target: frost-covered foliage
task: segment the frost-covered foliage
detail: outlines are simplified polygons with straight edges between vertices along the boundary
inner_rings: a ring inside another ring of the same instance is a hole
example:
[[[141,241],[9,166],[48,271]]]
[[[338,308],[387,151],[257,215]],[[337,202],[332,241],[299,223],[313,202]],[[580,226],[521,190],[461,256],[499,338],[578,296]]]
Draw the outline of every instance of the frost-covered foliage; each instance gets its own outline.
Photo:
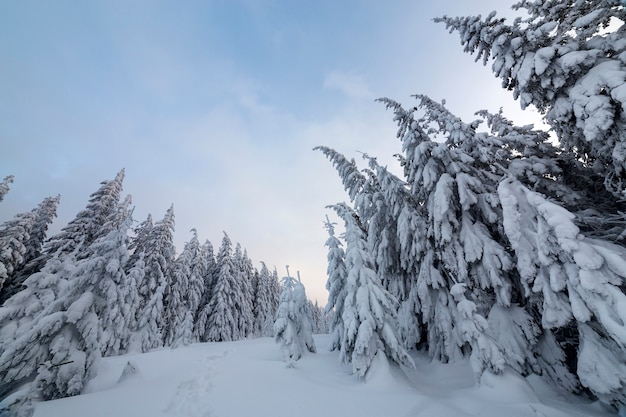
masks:
[[[127,231],[131,223],[128,197],[103,223],[109,232],[97,238],[83,250],[81,258],[76,258],[76,252],[69,254],[59,254],[48,260],[41,271],[30,276],[24,283],[25,289],[9,299],[0,310],[0,374],[3,382],[0,391],[2,395],[27,383],[31,384],[29,396],[33,398],[52,399],[79,394],[86,382],[94,376],[93,366],[103,354],[115,354],[119,352],[120,346],[128,341],[128,323],[132,314],[124,308],[128,283],[123,267],[129,256],[127,247],[128,239]]]
[[[6,222],[0,226],[0,306],[7,299],[18,291],[21,287],[23,281],[26,277],[19,274],[27,263],[40,254],[41,248],[47,227],[47,222],[43,228],[43,234],[37,232],[43,226],[38,223],[38,214],[35,209],[30,212],[17,214],[12,220]],[[51,217],[48,222],[52,221]]]
[[[205,342],[205,337],[207,330],[207,325],[210,312],[209,304],[214,284],[216,271],[216,264],[212,245],[208,240],[201,246],[200,259],[201,264],[198,266],[203,282],[202,297],[196,310],[194,324],[194,339],[198,341]]]
[[[85,209],[78,213],[75,218],[62,228],[60,232],[48,240],[45,245],[44,250],[46,254],[51,255],[60,251],[65,253],[69,253],[87,246],[93,242],[96,238],[111,231],[104,226],[110,215],[114,212],[119,201],[123,183],[124,175],[123,168],[112,181],[102,181],[100,189],[91,195],[88,203]]]
[[[354,372],[359,377],[364,377],[371,365],[376,354],[380,351],[396,363],[407,366],[414,366],[412,360],[400,342],[396,330],[396,300],[383,287],[375,271],[375,264],[366,246],[365,234],[354,213],[346,205],[341,204],[334,207],[344,220],[346,227],[345,237],[346,243],[345,265],[348,274],[345,283],[343,307],[337,314],[341,314],[344,329],[340,343],[340,357],[343,362],[351,364]]]
[[[61,196],[47,198],[35,208],[29,212],[16,215],[13,219],[0,225],[0,305],[20,289],[24,277],[19,274],[22,268],[28,263],[40,255],[48,227],[56,215],[56,209]]]
[[[12,175],[8,175],[10,176],[5,177],[3,181],[0,184],[0,202],[2,202],[4,198],[5,195],[9,192],[10,188],[9,184],[13,182],[14,180],[14,176]]]
[[[200,245],[197,237],[197,233],[194,228],[192,240],[188,243],[190,250],[194,255],[191,261],[189,280],[189,287],[186,300],[188,310],[185,315],[191,314],[191,325],[192,341],[198,341],[194,336],[194,319],[204,296],[205,289],[205,278],[209,264],[208,256],[211,255],[211,261],[213,261],[212,254],[207,251],[206,245]],[[182,327],[187,331],[186,325]]]
[[[192,332],[192,329],[185,329],[183,323],[192,325],[194,323],[186,321],[187,313],[191,312],[189,302],[191,299],[196,308],[202,294],[197,292],[201,287],[198,288],[197,284],[198,278],[194,277],[196,284],[192,292],[190,286],[192,267],[199,252],[199,243],[195,230],[193,230],[193,235],[191,240],[185,244],[184,249],[175,261],[171,269],[171,274],[164,301],[167,308],[164,312],[164,327],[163,334],[165,346],[172,346],[176,340],[180,339],[182,334],[188,332]]]
[[[619,365],[626,343],[626,296],[622,289],[626,273],[626,248],[604,241],[586,238],[572,221],[573,215],[541,195],[526,188],[515,179],[508,178],[501,182],[498,189],[503,208],[503,225],[512,247],[515,252],[522,285],[527,296],[541,313],[542,326],[547,329],[572,327],[574,322],[578,322],[578,339],[581,343],[578,353],[577,372],[581,383],[605,401],[612,403],[622,403],[626,401],[625,368]]]
[[[311,321],[313,334],[324,334],[328,333],[328,321],[327,316],[324,311],[326,310],[320,306],[317,300],[314,302],[308,299],[307,306],[307,310],[310,321]]]
[[[196,230],[192,228],[192,239],[186,243],[182,252],[175,262],[165,301],[168,308],[165,312],[165,321],[164,344],[168,346],[176,347],[189,344],[195,340],[193,335],[194,315],[198,308],[204,292],[204,276],[206,268],[206,251],[203,251],[198,239]]]
[[[270,273],[265,263],[262,263],[257,286],[254,309],[254,327],[255,334],[264,337],[274,337],[273,327],[277,306],[274,300],[281,295],[274,292],[279,288],[274,284],[275,278]]]
[[[74,273],[87,289],[93,286],[92,292],[95,298],[94,311],[98,318],[98,338],[101,354],[105,356],[116,355],[128,348],[130,340],[130,324],[135,314],[136,304],[132,303],[135,294],[134,281],[127,276],[124,267],[129,257],[128,245],[129,241],[128,231],[132,221],[129,206],[131,201],[129,196],[120,206],[117,211],[106,224],[111,231],[104,236],[96,240],[88,249],[89,255],[77,263]]]
[[[503,19],[495,17],[495,12],[483,19],[479,16],[455,18],[445,17],[436,20],[445,23],[450,30],[458,32],[466,52],[472,53],[485,64],[491,59],[493,73],[501,79],[503,87],[512,90],[515,98],[519,98],[522,108],[532,105],[545,114],[545,120],[555,131],[565,151],[573,151],[604,178],[606,186],[618,198],[626,197],[626,8],[622,0],[595,0],[591,1],[569,0],[535,0],[521,2],[513,7],[517,10],[525,10],[528,15],[508,23]]]
[[[121,283],[120,271],[126,259],[124,239],[129,222],[128,201],[119,206],[119,198],[123,176],[123,170],[114,181],[108,181],[91,197],[88,206],[44,248],[44,253],[38,256],[47,227],[54,216],[58,199],[47,199],[33,213],[29,239],[25,241],[27,249],[22,256],[33,258],[30,263],[20,270],[16,283],[21,285],[23,276],[23,288],[6,301],[0,311],[0,400],[15,389],[30,385],[28,398],[52,399],[80,393],[86,381],[93,376],[93,366],[101,354],[101,350],[115,350],[121,341],[110,344],[111,339],[105,336],[115,333],[107,317],[116,313],[109,310],[109,299]]]
[[[51,383],[45,393],[40,394],[44,398],[52,398],[78,394],[82,388],[82,384],[90,377],[86,372],[99,355],[99,348],[96,341],[97,328],[97,318],[92,315],[84,318],[90,327],[81,326],[83,332],[76,330],[77,313],[85,312],[85,305],[91,305],[90,293],[83,298],[66,297],[66,288],[69,284],[75,266],[74,259],[66,257],[64,259],[54,258],[50,259],[41,271],[28,278],[25,282],[25,289],[9,299],[0,310],[0,374],[2,378],[0,393],[6,394],[26,383],[32,382],[41,370],[43,378]],[[65,392],[55,392],[55,384],[50,377],[50,373],[53,369],[62,371],[64,378],[60,380],[59,390],[65,387]],[[90,347],[91,357],[88,362],[86,356],[77,349],[78,342]],[[36,383],[32,390],[36,397],[39,391]],[[75,335],[68,333],[68,327],[73,327]],[[68,301],[66,306],[63,301]]]
[[[288,275],[282,279],[282,291],[274,325],[275,341],[279,345],[285,361],[288,367],[293,367],[296,361],[298,361],[306,351],[316,353],[316,347],[313,338],[312,325],[307,312],[307,299],[304,286],[300,281],[290,276],[287,269]]]
[[[208,341],[228,341],[237,340],[242,337],[242,330],[239,326],[239,307],[244,302],[241,287],[237,281],[238,275],[233,260],[233,256],[232,243],[228,235],[224,233],[221,246],[216,257],[216,262],[217,272],[214,286],[208,306],[210,312],[208,317],[207,326],[207,330],[205,338]]]
[[[340,293],[344,304],[341,313],[343,337],[339,344],[345,362],[352,362],[356,373],[363,376],[375,352],[368,343],[357,344],[363,309],[356,308],[363,298],[371,305],[373,295],[359,297],[357,288],[366,288],[385,302],[377,317],[386,321],[394,332],[394,348],[418,348],[445,362],[469,356],[478,377],[485,371],[500,373],[509,367],[522,374],[540,373],[573,392],[587,392],[618,408],[626,403],[623,368],[624,348],[626,253],[615,219],[621,216],[617,199],[596,211],[596,197],[574,182],[575,175],[593,174],[591,168],[577,162],[574,154],[550,144],[548,135],[529,126],[516,127],[499,113],[478,112],[479,119],[467,124],[447,110],[444,105],[423,96],[416,96],[419,105],[409,110],[389,99],[382,100],[394,113],[404,154],[398,156],[404,175],[401,179],[366,155],[368,168],[358,172],[355,163],[328,148],[319,148],[346,177],[342,179],[355,208],[342,204],[334,206],[346,222],[345,287],[330,294],[329,305],[336,305]],[[609,215],[609,221],[588,223],[590,210],[598,220]]]
[[[343,338],[345,329],[341,313],[345,302],[345,288],[347,276],[347,272],[345,264],[345,253],[342,247],[342,243],[335,235],[335,229],[336,223],[332,223],[327,216],[324,225],[328,232],[329,236],[325,244],[328,248],[327,261],[327,277],[326,288],[328,291],[328,301],[325,308],[325,314],[329,314],[334,311],[329,324],[330,342],[330,350],[336,350],[340,349],[340,343]]]
[[[4,223],[0,227],[0,293],[4,293],[3,288],[6,282],[24,265],[27,251],[26,242],[30,240],[30,230],[32,229],[34,221],[34,213],[31,212],[17,214],[13,220]]]
[[[131,252],[131,256],[127,265],[128,268],[133,267],[139,259],[144,257],[148,243],[149,236],[154,226],[153,222],[152,215],[148,214],[147,218],[132,230],[134,235],[130,242],[129,249]]]
[[[143,253],[144,273],[142,281],[138,283],[139,305],[138,321],[133,338],[132,346],[133,350],[139,348],[144,352],[163,345],[163,331],[166,325],[164,314],[167,308],[164,302],[171,278],[171,273],[175,258],[175,250],[173,242],[174,222],[174,213],[172,205],[167,211],[162,220],[158,221],[152,228],[146,240],[145,249]]]
[[[105,228],[105,224],[110,215],[115,211],[121,195],[124,176],[123,168],[113,180],[103,181],[100,188],[90,196],[89,201],[85,209],[81,211],[65,226],[56,234],[48,239],[45,243],[41,254],[26,264],[16,277],[17,282],[22,282],[31,275],[39,271],[51,257],[58,255],[62,256],[72,253],[78,258],[82,257],[81,252],[99,237],[111,231]]]
[[[242,250],[241,244],[237,243],[234,250],[233,262],[235,269],[235,282],[238,287],[238,291],[241,295],[241,300],[237,317],[238,322],[238,326],[240,330],[240,338],[244,338],[253,334],[254,324],[254,318],[253,314],[254,306],[254,269],[251,261],[248,256],[246,251]]]

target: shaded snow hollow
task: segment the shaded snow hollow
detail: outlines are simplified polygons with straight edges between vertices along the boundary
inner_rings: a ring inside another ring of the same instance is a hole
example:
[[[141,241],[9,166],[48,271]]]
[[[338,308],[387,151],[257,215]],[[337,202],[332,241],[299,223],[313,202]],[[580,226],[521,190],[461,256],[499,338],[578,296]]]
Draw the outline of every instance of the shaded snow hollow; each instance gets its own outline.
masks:
[[[350,416],[369,417],[450,417],[471,416],[494,417],[510,416],[523,417],[599,417],[612,415],[598,404],[550,388],[538,377],[522,378],[512,373],[500,376],[484,375],[480,385],[476,383],[468,361],[451,364],[434,363],[422,356],[415,356],[416,370],[403,370],[389,365],[385,359],[377,358],[374,366],[363,381],[350,374],[350,367],[339,365],[338,352],[327,352],[327,335],[315,335],[318,354],[306,354],[291,370],[282,362],[279,348],[270,337],[233,342],[195,344],[177,349],[162,349],[143,354],[132,354],[104,359],[98,366],[98,376],[89,383],[83,395],[37,404],[35,417],[89,416],[94,417],[288,417]]]

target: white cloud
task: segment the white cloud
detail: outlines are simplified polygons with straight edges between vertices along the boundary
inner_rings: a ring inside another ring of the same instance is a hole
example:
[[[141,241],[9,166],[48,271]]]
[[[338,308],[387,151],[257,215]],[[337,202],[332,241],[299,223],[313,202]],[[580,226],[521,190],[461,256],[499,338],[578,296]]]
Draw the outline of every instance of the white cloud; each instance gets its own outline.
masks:
[[[358,75],[337,70],[335,70],[326,75],[323,86],[326,88],[339,90],[350,98],[361,99],[371,99],[375,98],[364,79]]]

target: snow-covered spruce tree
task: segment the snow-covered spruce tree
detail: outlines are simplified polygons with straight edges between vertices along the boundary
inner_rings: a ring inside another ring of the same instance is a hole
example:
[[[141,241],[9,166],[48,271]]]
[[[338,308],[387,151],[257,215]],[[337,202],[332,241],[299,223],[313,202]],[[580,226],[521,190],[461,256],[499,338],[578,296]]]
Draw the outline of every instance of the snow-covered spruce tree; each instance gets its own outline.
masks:
[[[413,286],[395,294],[402,301],[406,299],[408,292],[414,297],[418,296],[423,320],[429,324],[425,327],[428,332],[428,347],[431,355],[443,360],[455,360],[463,357],[462,348],[465,342],[459,338],[459,333],[455,331],[454,314],[449,307],[454,303],[448,290],[454,282],[439,271],[446,259],[456,261],[459,246],[463,246],[457,241],[453,242],[451,233],[453,225],[458,225],[453,217],[462,208],[457,205],[443,205],[453,195],[449,190],[453,182],[450,176],[443,176],[444,180],[438,190],[441,195],[437,199],[433,198],[438,177],[447,170],[452,161],[445,145],[431,141],[418,122],[413,120],[411,112],[407,112],[396,105],[396,116],[401,126],[410,126],[406,139],[404,149],[411,159],[402,161],[405,167],[405,174],[412,175],[420,174],[411,164],[414,158],[429,159],[431,149],[423,144],[439,147],[435,155],[448,156],[447,160],[440,161],[436,159],[431,162],[426,172],[428,181],[424,184],[425,190],[418,189],[412,190],[413,207],[420,207],[419,217],[435,223],[430,228],[431,239],[447,240],[428,250],[419,247],[420,252],[410,254],[404,253],[397,259],[381,260],[381,264],[399,264],[414,265],[409,259],[413,257],[420,261],[418,270],[412,271],[418,278],[409,279],[408,285]],[[402,213],[407,213],[407,207],[398,201],[392,201],[386,193],[380,191],[380,181],[376,178],[376,188],[363,186],[356,194],[355,201],[364,201],[360,194],[368,194],[371,201],[373,195],[383,196],[390,202],[396,213],[399,207],[404,207]],[[366,237],[373,211],[362,204],[356,206],[360,225]],[[373,247],[372,242],[376,239],[376,235],[370,238],[364,250],[371,259],[370,269],[375,271],[378,252]],[[406,323],[415,324],[416,315],[415,306],[409,304],[402,324],[406,329]],[[408,345],[418,339],[417,335],[410,336],[410,331],[405,331],[406,338],[404,342]],[[452,265],[448,266],[453,273],[459,270],[466,271],[466,265]],[[389,176],[387,172],[374,164],[380,173]],[[430,213],[424,207],[430,205]],[[439,231],[438,235],[434,237],[434,231]],[[392,184],[387,178],[387,186]],[[464,257],[459,257],[459,261],[464,261]],[[453,165],[451,169],[459,168]],[[422,233],[424,239],[427,233]],[[436,201],[439,206],[434,207]],[[409,188],[410,184],[403,187]]]
[[[44,245],[42,254],[28,263],[20,272],[17,279],[22,281],[32,274],[39,271],[49,259],[57,254],[64,256],[73,253],[76,258],[82,257],[81,251],[93,242],[96,237],[105,234],[109,230],[103,230],[105,223],[111,214],[115,211],[120,199],[124,176],[124,169],[122,169],[113,180],[103,181],[100,188],[90,196],[89,201],[85,209],[79,212],[74,219],[62,228],[60,232],[48,239]]]
[[[398,331],[404,346],[408,348],[414,347],[420,339],[421,327],[419,323],[419,309],[414,282],[416,273],[413,267],[418,263],[418,255],[423,252],[417,249],[424,235],[416,228],[420,215],[410,215],[416,211],[409,207],[419,207],[415,200],[407,191],[405,182],[388,173],[384,168],[378,166],[375,159],[364,155],[370,162],[371,170],[359,170],[354,160],[349,160],[337,152],[327,147],[314,148],[323,152],[336,168],[354,205],[361,223],[368,231],[368,250],[372,255],[379,278],[388,291],[401,302]],[[336,310],[331,319],[335,321],[341,320],[340,314]],[[331,336],[331,346],[336,345],[336,338]],[[329,302],[327,309],[333,304]]]
[[[319,305],[316,299],[315,303],[308,299],[307,308],[309,314],[309,318],[312,324],[313,332],[315,334],[322,334],[327,333],[323,322],[324,310]]]
[[[463,340],[456,331],[450,332],[448,326],[456,327],[454,320],[460,316],[446,306],[455,306],[455,300],[448,290],[458,283],[466,283],[472,292],[473,302],[477,302],[477,314],[488,317],[492,308],[516,308],[515,303],[526,304],[524,290],[519,281],[519,273],[514,267],[512,254],[507,251],[508,240],[502,233],[502,216],[497,193],[497,185],[501,178],[509,173],[516,175],[528,185],[551,193],[557,197],[568,189],[564,184],[554,184],[562,171],[551,157],[555,154],[553,147],[547,143],[547,135],[526,128],[516,128],[500,115],[480,114],[487,122],[491,132],[477,132],[478,122],[466,124],[452,115],[441,105],[423,96],[418,96],[424,116],[417,120],[408,112],[392,102],[386,101],[395,111],[406,157],[403,161],[408,184],[412,193],[424,210],[423,217],[427,219],[426,242],[418,279],[418,289],[424,322],[428,324],[428,345],[433,354],[433,343],[443,341],[443,348],[461,349],[466,341],[474,350],[479,340]],[[519,339],[524,341],[524,349],[530,351],[536,350],[536,339],[529,330],[528,320],[518,320],[513,328]],[[527,372],[533,369],[532,355],[510,355],[506,359],[508,365]],[[499,351],[494,347],[489,349],[495,356],[478,369],[502,370]],[[433,131],[445,137],[446,143],[435,143],[428,137]],[[506,341],[494,340],[501,350]],[[435,319],[438,309],[444,317]],[[535,314],[532,310],[528,310],[529,320]],[[441,326],[446,317],[450,324]],[[451,338],[457,338],[454,343],[450,343]],[[440,329],[433,334],[433,327]]]
[[[163,219],[154,224],[146,241],[144,256],[144,276],[142,282],[138,283],[139,305],[138,322],[133,337],[132,350],[140,349],[144,352],[163,345],[164,314],[166,291],[170,281],[170,277],[175,258],[175,250],[173,242],[174,222],[174,213],[172,205],[167,211]]]
[[[259,336],[264,337],[270,337],[274,336],[273,331],[273,327],[275,311],[272,299],[272,278],[268,269],[265,263],[261,261],[261,270],[259,273],[259,278],[255,297],[254,314],[254,333]]]
[[[20,213],[11,220],[0,225],[0,299],[9,298],[4,296],[4,285],[15,273],[24,264],[27,250],[25,244],[30,238],[30,231],[33,225],[35,216],[33,212]]]
[[[164,296],[164,305],[168,307],[163,311],[163,326],[162,330],[164,346],[172,346],[174,342],[183,331],[182,325],[185,320],[186,313],[188,312],[188,306],[185,299],[189,292],[189,280],[191,272],[190,269],[195,256],[194,250],[197,250],[199,245],[194,247],[191,241],[186,243],[181,253],[176,259],[171,267],[171,274],[169,278]]]
[[[414,367],[413,362],[399,340],[395,329],[397,302],[382,286],[374,269],[374,262],[367,250],[365,233],[356,214],[346,204],[339,204],[333,207],[344,220],[346,245],[345,265],[348,273],[345,286],[345,299],[342,311],[336,313],[342,315],[344,326],[343,338],[340,343],[340,357],[343,362],[352,364],[353,371],[359,377],[364,377],[370,367],[375,356],[380,352],[397,364]]]
[[[75,277],[72,284],[78,288],[89,289],[93,294],[94,305],[91,309],[98,318],[98,338],[101,354],[105,356],[117,355],[127,347],[130,339],[130,324],[135,312],[127,303],[131,300],[136,289],[132,287],[133,282],[129,280],[124,269],[130,255],[128,250],[129,240],[128,232],[132,221],[130,206],[131,200],[129,195],[105,224],[104,230],[111,230],[95,240],[88,248],[86,257],[78,261],[74,273]]]
[[[72,256],[54,257],[49,260],[41,271],[30,276],[25,282],[25,289],[9,299],[0,310],[0,373],[2,384],[0,397],[26,384],[30,384],[29,396],[36,399],[52,399],[79,394],[87,381],[94,376],[94,365],[101,356],[101,352],[115,354],[127,333],[128,316],[124,315],[123,303],[126,282],[123,266],[128,257],[127,245],[128,239],[127,231],[131,222],[128,207],[130,201],[129,197],[104,223],[108,232],[99,236],[83,251],[84,258],[76,259]]]
[[[626,249],[610,242],[585,237],[573,222],[574,216],[563,208],[525,187],[514,178],[508,178],[500,183],[498,190],[502,202],[504,218],[503,223],[505,231],[517,256],[517,266],[528,297],[542,313],[542,326],[546,329],[571,329],[573,323],[579,344],[569,347],[575,349],[577,360],[576,372],[581,384],[587,388],[603,402],[620,407],[626,405],[626,367],[622,364],[626,355],[626,296],[622,288],[626,274]]]
[[[545,121],[552,127],[565,150],[575,152],[577,156],[598,173],[608,189],[620,200],[626,196],[626,42],[626,7],[622,0],[566,0],[534,0],[518,2],[513,8],[518,11],[525,10],[528,14],[509,23],[501,18],[495,18],[495,12],[483,19],[479,16],[434,19],[444,23],[448,29],[459,33],[466,52],[472,53],[485,64],[491,59],[493,73],[501,79],[503,87],[512,90],[515,98],[519,98],[522,109],[532,104],[545,115]]]
[[[316,353],[316,348],[313,337],[313,325],[310,319],[310,315],[308,312],[308,301],[309,303],[304,284],[302,284],[299,271],[297,271],[297,281],[293,289],[293,294],[294,306],[298,312],[299,317],[300,315],[298,330],[298,337],[301,341],[303,348],[312,353]]]
[[[121,347],[124,352],[136,352],[141,351],[141,347],[137,343],[136,331],[139,327],[141,316],[143,309],[141,306],[141,298],[138,291],[139,285],[144,280],[145,272],[145,264],[143,260],[143,253],[141,255],[132,267],[128,269],[128,261],[124,268],[126,275],[126,287],[123,293],[124,298],[122,307],[123,313],[128,319],[128,327],[129,331],[128,338],[121,342]]]
[[[124,169],[122,169],[113,180],[101,182],[101,188],[90,196],[89,202],[84,210],[77,214],[75,218],[57,234],[49,239],[45,244],[44,249],[47,254],[55,253],[60,250],[67,253],[71,252],[80,246],[84,247],[92,243],[96,237],[107,233],[110,230],[103,230],[110,215],[115,211],[120,200],[124,176]]]
[[[278,276],[278,272],[275,266],[271,274],[270,285],[271,290],[270,293],[271,297],[270,298],[270,302],[275,316],[280,301],[280,297],[282,292],[282,288]]]
[[[339,350],[345,329],[341,314],[346,296],[345,287],[347,276],[347,272],[344,259],[345,255],[341,242],[335,235],[335,227],[336,223],[331,222],[327,216],[324,225],[328,232],[329,236],[325,244],[328,248],[327,261],[327,277],[326,288],[328,291],[328,300],[325,309],[326,314],[333,312],[332,319],[329,325],[330,341],[330,350]]]
[[[478,113],[486,122],[491,132],[478,132],[479,121],[465,124],[439,104],[423,96],[417,96],[422,117],[415,119],[413,114],[419,109],[406,110],[392,100],[383,100],[393,109],[400,128],[398,135],[402,140],[404,156],[399,157],[407,180],[400,180],[370,158],[370,167],[375,175],[374,187],[360,186],[355,193],[355,202],[362,201],[358,193],[369,193],[368,200],[376,202],[376,195],[382,196],[396,226],[399,258],[385,261],[387,265],[400,265],[398,278],[404,291],[397,292],[401,305],[399,327],[408,348],[419,342],[435,357],[445,360],[455,360],[476,349],[474,358],[482,358],[476,369],[502,370],[505,363],[524,372],[537,369],[532,354],[522,355],[496,339],[502,334],[485,327],[485,321],[495,307],[499,312],[509,312],[518,319],[507,321],[524,352],[533,352],[541,341],[537,339],[534,311],[520,315],[515,303],[526,304],[523,288],[513,262],[513,254],[507,251],[508,241],[502,232],[501,213],[497,191],[498,181],[511,172],[526,184],[556,197],[565,195],[572,205],[581,205],[584,199],[556,180],[564,174],[554,158],[558,151],[547,142],[547,135],[527,127],[517,128],[500,114]],[[357,204],[358,217],[365,233],[374,217]],[[373,259],[380,254],[369,241],[366,247],[374,266],[384,263]],[[354,168],[343,170],[353,178],[359,178]],[[472,331],[459,331],[468,325],[472,325]],[[454,293],[450,291],[456,284],[462,284]],[[350,178],[343,178],[344,184],[350,184]],[[342,159],[332,156],[335,164]]]
[[[517,128],[501,116],[479,112],[491,130],[479,133],[477,122],[466,124],[452,115],[441,105],[419,95],[420,107],[408,111],[392,101],[384,100],[393,109],[399,125],[404,154],[400,159],[406,178],[405,184],[369,159],[389,208],[402,206],[393,199],[404,200],[412,221],[398,220],[398,224],[415,224],[422,243],[406,245],[406,238],[400,238],[402,265],[406,272],[417,271],[409,297],[417,297],[426,338],[423,342],[433,356],[449,360],[470,353],[477,370],[500,371],[506,365],[522,373],[541,372],[573,392],[585,387],[604,402],[620,407],[625,402],[621,361],[624,345],[621,312],[626,253],[623,247],[601,238],[602,230],[589,238],[576,223],[581,220],[562,206],[584,210],[592,204],[586,196],[571,189],[558,158],[569,158],[567,152],[557,150],[547,142],[547,135],[527,127]],[[425,113],[417,120],[412,115],[419,110]],[[367,224],[361,221],[361,231],[365,234]],[[399,235],[406,226],[398,227]]]
[[[233,258],[232,243],[228,235],[224,231],[224,236],[220,248],[216,257],[216,274],[214,286],[208,306],[209,312],[206,328],[206,333],[204,339],[208,341],[228,341],[239,340],[242,336],[242,331],[239,326],[239,321],[240,307],[244,301],[244,296],[241,291],[241,287],[237,281],[237,273]]]
[[[71,222],[49,241],[45,243],[41,254],[23,266],[11,281],[16,284],[12,286],[10,295],[19,295],[18,290],[26,289],[26,281],[30,276],[48,266],[44,275],[52,278],[45,279],[40,283],[34,284],[41,276],[32,280],[31,290],[17,300],[12,306],[21,306],[11,310],[14,318],[25,314],[24,305],[28,305],[28,312],[26,320],[39,314],[45,307],[50,300],[56,299],[59,291],[59,283],[69,279],[77,259],[85,257],[83,253],[96,237],[101,236],[105,233],[104,225],[116,211],[122,186],[123,169],[113,181],[104,181],[99,190],[92,194],[86,208],[80,212]],[[45,201],[37,221],[39,225],[37,233],[41,234],[46,228],[43,224],[50,221],[54,217],[57,201]],[[85,231],[86,235],[81,235],[81,231]]]
[[[5,195],[9,192],[10,188],[9,184],[13,182],[14,180],[14,176],[12,175],[8,175],[10,176],[5,177],[3,181],[0,184],[0,202],[2,202],[4,198]]]
[[[205,337],[208,330],[207,325],[210,314],[210,309],[209,305],[215,280],[216,270],[216,264],[212,245],[208,240],[201,246],[202,272],[203,286],[202,297],[196,310],[194,322],[194,340],[202,342],[207,342]]]
[[[194,265],[201,262],[199,258],[200,252],[200,246],[195,229],[192,229],[192,239],[186,243],[183,250],[174,263],[171,278],[166,295],[165,304],[169,307],[164,313],[164,346],[187,344],[192,340],[189,335],[193,334],[193,314],[196,310],[202,296],[203,284],[202,278],[198,275],[200,271]],[[191,315],[191,320],[186,316]]]
[[[376,171],[384,196],[396,219],[398,262],[400,270],[401,287],[404,291],[399,293],[398,326],[398,334],[405,348],[410,349],[417,347],[422,340],[422,334],[424,327],[422,323],[421,304],[418,291],[420,287],[417,282],[422,258],[426,252],[427,241],[426,236],[427,225],[423,213],[423,206],[408,192],[406,183],[376,163],[371,157],[369,161],[371,169]]]
[[[189,290],[186,299],[188,307],[188,312],[191,316],[191,341],[199,341],[194,335],[195,317],[204,296],[205,288],[205,279],[208,269],[213,267],[212,248],[209,252],[207,245],[211,246],[208,242],[201,246],[197,237],[196,229],[193,229],[193,236],[190,242],[191,248],[191,252],[195,254],[190,267],[189,284]]]
[[[252,336],[259,337],[254,334],[255,325],[255,315],[254,317],[255,299],[256,291],[258,286],[259,274],[258,270],[254,266],[252,261],[248,254],[247,249],[244,249],[243,256],[243,266],[244,276],[247,276],[247,304],[249,317],[247,321],[247,336]]]
[[[251,260],[248,257],[246,251],[242,250],[241,245],[237,242],[233,257],[233,261],[236,276],[235,281],[239,287],[239,291],[241,295],[241,302],[237,317],[238,323],[238,327],[241,333],[239,338],[244,338],[253,333],[254,320],[253,313],[253,294],[252,290],[253,268]]]
[[[282,278],[282,291],[274,325],[275,342],[279,345],[285,361],[288,367],[293,367],[306,351],[316,353],[316,348],[312,336],[312,327],[306,311],[307,307],[307,301],[305,291],[303,284],[289,275],[288,266],[287,268],[287,276]]]
[[[49,226],[57,216],[57,207],[60,202],[60,195],[56,195],[58,196],[45,198],[34,210],[35,218],[29,233],[30,238],[28,240],[25,244],[26,250],[24,262],[27,263],[41,255]]]
[[[60,200],[60,196],[45,198],[38,206],[29,212],[16,215],[14,219],[0,225],[0,305],[20,289],[22,282],[16,278],[23,266],[40,255],[48,227],[56,215],[56,208]]]
[[[65,314],[61,311],[57,301],[67,285],[75,266],[73,257],[56,257],[51,258],[40,272],[32,275],[24,282],[24,289],[8,299],[0,309],[0,402],[16,390],[33,381],[40,364],[47,360],[50,351],[45,348],[54,342],[62,344],[62,336],[58,336],[58,332],[65,322]],[[92,322],[94,331],[90,340],[90,345],[93,349],[98,350],[96,338],[97,325]],[[70,371],[75,371],[71,368],[64,368]],[[47,321],[41,321],[44,316]]]
[[[129,269],[134,266],[139,258],[144,256],[146,250],[146,246],[152,229],[154,225],[153,222],[152,215],[148,214],[147,218],[133,229],[133,236],[130,243],[129,249],[131,252],[131,256],[127,265],[128,270]]]
[[[296,322],[298,315],[293,298],[294,287],[296,282],[293,277],[288,276],[283,278],[282,289],[279,306],[276,315],[274,326],[275,341],[279,344],[283,358],[288,367],[293,367],[296,361],[300,359],[303,353],[301,345],[297,336],[297,324]]]

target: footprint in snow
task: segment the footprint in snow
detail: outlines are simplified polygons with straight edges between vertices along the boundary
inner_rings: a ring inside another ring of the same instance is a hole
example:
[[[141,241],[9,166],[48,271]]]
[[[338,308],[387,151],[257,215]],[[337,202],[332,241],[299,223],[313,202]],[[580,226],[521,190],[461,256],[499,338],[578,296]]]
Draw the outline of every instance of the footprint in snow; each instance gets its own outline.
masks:
[[[227,350],[221,355],[214,355],[206,357],[202,361],[203,366],[197,371],[193,377],[180,383],[177,388],[174,397],[164,411],[170,415],[178,417],[215,417],[210,408],[209,394],[213,386],[211,380],[213,372],[211,364],[216,360],[224,358],[229,354]]]

